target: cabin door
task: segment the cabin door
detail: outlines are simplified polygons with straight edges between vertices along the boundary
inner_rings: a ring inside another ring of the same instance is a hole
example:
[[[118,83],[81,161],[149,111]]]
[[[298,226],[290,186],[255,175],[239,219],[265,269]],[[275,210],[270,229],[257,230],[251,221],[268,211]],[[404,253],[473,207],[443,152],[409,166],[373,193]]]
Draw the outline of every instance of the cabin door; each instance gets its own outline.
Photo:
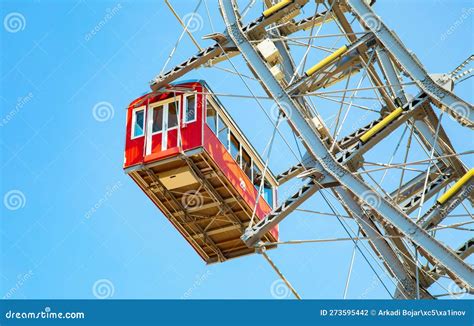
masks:
[[[146,155],[150,155],[152,153],[157,153],[177,146],[178,120],[179,102],[171,101],[164,102],[161,102],[157,105],[149,108],[147,115],[146,150]]]

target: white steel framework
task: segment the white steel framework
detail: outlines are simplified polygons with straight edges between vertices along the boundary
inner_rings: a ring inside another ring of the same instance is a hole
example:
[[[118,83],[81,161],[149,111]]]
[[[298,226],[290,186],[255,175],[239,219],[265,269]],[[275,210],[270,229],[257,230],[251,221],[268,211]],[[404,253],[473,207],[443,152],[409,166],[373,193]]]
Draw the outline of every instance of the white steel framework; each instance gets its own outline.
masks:
[[[462,229],[474,219],[469,209],[473,202],[474,172],[463,163],[462,155],[456,152],[443,126],[443,114],[456,120],[458,128],[469,131],[474,128],[473,106],[453,92],[453,85],[470,74],[472,70],[461,71],[472,61],[472,55],[450,74],[430,75],[419,61],[373,10],[374,1],[354,0],[316,0],[314,14],[300,19],[301,9],[310,5],[308,0],[263,1],[266,8],[259,17],[244,25],[243,18],[252,7],[251,2],[241,14],[236,0],[218,0],[225,27],[224,32],[210,34],[205,38],[216,41],[214,45],[202,50],[188,31],[200,51],[189,59],[150,81],[152,90],[157,91],[187,73],[204,65],[210,67],[229,60],[239,78],[256,80],[284,117],[296,138],[306,151],[298,164],[291,166],[277,177],[279,184],[298,179],[302,180],[300,188],[263,219],[246,227],[242,240],[250,247],[257,246],[280,276],[284,278],[265,252],[266,244],[261,242],[262,236],[296,210],[316,193],[329,193],[339,202],[349,218],[354,220],[359,229],[396,283],[395,298],[433,298],[428,288],[441,277],[447,277],[471,294],[474,290],[474,269],[466,260],[474,250],[471,233],[460,246],[453,249],[437,238],[437,230],[448,228]],[[404,163],[393,164],[394,153],[388,163],[373,163],[365,160],[376,146],[399,135],[403,131],[394,151],[405,150]],[[341,103],[334,127],[320,113],[312,98]],[[378,113],[371,121],[366,121],[345,134],[344,124],[355,108]],[[449,216],[464,208],[471,221],[444,226],[440,225]],[[245,76],[237,71],[230,58],[240,55],[254,76]],[[387,174],[397,170],[399,181],[395,189],[386,189],[382,183]],[[324,36],[317,34],[325,24],[335,24],[341,33]],[[305,71],[306,63],[311,61],[315,49],[327,52],[324,58]],[[408,162],[415,145],[427,158],[418,161]],[[346,43],[340,47],[322,45],[321,38],[333,38]],[[263,44],[273,44],[276,50],[271,58],[262,52]],[[297,58],[292,49],[296,46],[303,47],[304,56]],[[361,76],[355,87],[348,86],[352,76]],[[377,104],[371,106],[354,103],[361,99]],[[383,173],[381,181],[375,182],[375,173]],[[285,283],[299,297],[285,278]]]

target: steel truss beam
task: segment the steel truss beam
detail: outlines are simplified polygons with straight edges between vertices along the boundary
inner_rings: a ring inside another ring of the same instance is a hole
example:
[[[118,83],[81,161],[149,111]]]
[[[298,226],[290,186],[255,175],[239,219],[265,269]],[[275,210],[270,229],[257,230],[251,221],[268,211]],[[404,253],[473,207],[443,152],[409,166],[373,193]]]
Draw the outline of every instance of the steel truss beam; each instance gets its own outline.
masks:
[[[241,239],[250,247],[255,246],[264,234],[265,234],[292,212],[315,193],[320,189],[320,185],[313,180],[304,185],[277,208],[267,215],[261,220],[254,225],[246,229]]]
[[[384,85],[383,84],[377,73],[375,69],[370,62],[368,57],[363,48],[360,52],[360,57],[362,61],[367,67],[368,74],[372,81],[374,85],[378,87],[377,89],[381,96],[384,100],[389,110],[392,111],[396,108],[391,97],[385,88],[386,87],[380,87]],[[335,2],[331,8],[340,24],[343,31],[346,33],[347,39],[353,42],[356,40],[356,36],[353,32],[353,30],[350,24],[345,17],[343,12],[340,8],[340,6],[345,4],[341,3],[340,2],[338,6]]]
[[[414,131],[419,138],[423,145],[427,148],[430,153],[433,147],[435,151],[439,156],[444,156],[445,153],[452,154],[454,153],[452,146],[442,126],[438,125],[438,120],[431,107],[428,103],[424,103],[424,116],[420,114],[409,120],[409,123],[413,125]],[[384,48],[379,48],[377,53],[381,69],[389,85],[390,85],[395,99],[399,98],[404,105],[407,101],[403,88],[394,67],[390,61],[389,55]],[[463,175],[468,171],[457,156],[442,158],[446,165],[454,167],[455,173],[459,176]],[[337,17],[341,20],[346,32],[352,32],[343,15],[338,10],[336,6],[334,12],[338,13]],[[359,132],[356,139],[349,137],[344,140],[349,144],[345,146],[351,146],[363,132]],[[402,242],[395,239],[393,241],[403,253],[406,251]],[[430,197],[435,194],[433,191],[425,194]],[[425,282],[427,287],[430,284]],[[387,102],[387,97],[383,97]],[[373,81],[377,84],[377,80]],[[431,257],[426,258],[431,259]]]
[[[474,253],[474,238],[471,238],[459,247],[458,248],[456,251],[456,252],[461,258],[465,259]]]
[[[243,31],[250,36],[257,37],[264,35],[267,32],[263,29],[269,25],[277,22],[282,19],[288,19],[299,14],[299,9],[303,7],[309,0],[294,0],[289,2],[286,6],[280,7],[278,9],[278,4],[274,6],[273,10],[270,8],[262,13],[262,15],[250,23],[242,27]]]
[[[380,47],[376,49],[376,54],[379,61],[382,72],[385,77],[391,91],[393,98],[397,98],[401,100],[403,105],[406,103],[406,99],[404,91],[401,85],[401,81],[396,73],[391,61],[389,55],[385,49]]]
[[[298,163],[287,170],[283,172],[276,177],[277,180],[279,185],[280,185],[290,180],[301,173],[306,169],[304,165],[302,163]]]
[[[402,210],[409,214],[418,208],[423,197],[425,202],[426,201],[437,193],[445,186],[449,183],[452,177],[452,174],[447,173],[445,174],[439,175],[433,180],[427,184],[426,188],[421,190],[414,195],[405,203],[401,206]]]
[[[349,216],[353,217],[367,236],[371,239],[372,248],[379,256],[383,256],[384,262],[391,273],[396,277],[399,284],[397,292],[395,295],[398,298],[404,298],[411,299],[416,298],[416,282],[413,276],[407,270],[408,266],[403,265],[399,258],[390,246],[385,240],[380,238],[381,233],[377,229],[375,223],[361,210],[359,205],[352,195],[342,188],[337,187],[332,189],[336,195],[340,198],[344,208]],[[280,185],[294,177],[302,174],[307,168],[311,169],[315,162],[310,155],[305,155],[302,162],[292,167],[278,176],[277,179]],[[276,41],[275,44],[282,55],[285,68],[286,81],[289,81],[294,73],[294,64],[293,64],[287,48],[283,41]],[[422,288],[423,297],[429,297],[426,291]],[[401,251],[408,252],[401,243]],[[369,125],[366,131],[379,121],[375,121],[375,123]],[[342,143],[338,141],[338,146],[335,147],[336,151]],[[301,101],[305,97],[297,97]],[[356,131],[356,136],[361,136]],[[332,137],[327,132],[327,137]]]
[[[360,128],[348,135],[344,137],[339,141],[338,142],[339,146],[343,149],[346,149],[358,142],[361,136],[369,130],[371,129],[378,123],[383,119],[383,116],[379,117],[379,118]]]
[[[337,160],[340,163],[345,164],[356,157],[362,155],[373,147],[384,138],[413,116],[422,106],[427,98],[426,93],[421,93],[416,97],[402,107],[402,113],[395,119],[369,139],[368,141],[364,142],[361,139],[351,147],[345,150],[338,155]],[[360,132],[356,130],[355,134],[360,134]],[[376,121],[382,122],[383,120],[377,119]]]
[[[396,298],[401,299],[412,299],[416,298],[416,284],[414,274],[409,273],[410,266],[404,265],[396,253],[392,248],[378,228],[377,226],[367,213],[363,210],[350,193],[342,188],[338,187],[335,191],[345,209],[357,223],[365,235],[370,238],[376,252],[382,258],[388,269],[395,277],[399,284],[397,288]],[[424,298],[430,298],[428,292],[422,288],[421,293]]]
[[[343,205],[348,215],[354,217],[363,231],[371,240],[373,250],[379,255],[384,255],[384,262],[387,267],[397,279],[399,283],[398,289],[396,295],[397,298],[404,298],[411,299],[416,298],[416,294],[415,287],[416,283],[414,277],[407,271],[408,265],[406,268],[399,258],[386,241],[379,238],[380,233],[376,231],[377,229],[373,221],[364,214],[363,215],[359,205],[352,195],[342,188],[337,187],[332,190],[339,198],[343,197],[347,204]],[[296,176],[300,175],[308,168],[315,164],[310,155],[305,155],[302,162],[292,167],[278,176],[277,179],[280,185]],[[282,54],[284,63],[291,60],[286,46],[279,46],[280,40],[274,43]],[[294,74],[294,64],[285,70],[285,74],[288,82]],[[402,252],[408,253],[402,242],[396,244]],[[343,142],[338,142],[338,146],[335,146],[335,150],[339,151]],[[422,288],[423,297],[429,297],[426,291]],[[371,128],[379,121],[375,121],[374,123],[369,125],[366,131]],[[331,134],[327,133],[328,140],[332,143]],[[357,138],[362,134],[354,133]],[[305,97],[298,97],[299,102]],[[283,29],[287,25],[283,25],[279,30]],[[353,212],[358,212],[360,213],[354,216]],[[349,206],[352,206],[354,210],[350,210]],[[415,266],[409,262],[409,266]],[[289,64],[284,64],[285,68]]]
[[[381,233],[378,230],[374,222],[361,210],[359,205],[352,194],[351,196],[347,190],[337,187],[332,190],[339,198],[344,197],[343,206],[349,216],[352,216],[360,226],[362,231],[371,239],[371,246],[378,256],[383,256],[384,263],[388,269],[397,279],[399,283],[395,297],[400,298],[412,299],[416,298],[416,279],[406,270],[415,266],[409,261],[407,267],[402,263],[397,255],[390,246],[388,242],[380,238]],[[302,162],[292,167],[278,176],[277,179],[280,185],[294,177],[303,174],[307,167],[310,169],[316,164],[310,155],[305,155]],[[289,82],[294,74],[295,67],[291,57],[289,54],[287,44],[283,41],[278,40],[274,43],[282,55],[283,61],[284,71],[287,82]],[[424,298],[430,298],[428,292],[422,288],[421,293]],[[398,244],[400,251],[408,253],[403,243]],[[304,96],[296,98],[302,105],[306,105]],[[289,24],[285,24],[278,28],[280,32]],[[338,142],[338,146],[335,146],[335,150],[340,150],[341,142]],[[331,135],[325,132],[325,136],[331,141]],[[367,130],[373,127],[372,123]],[[319,18],[324,17],[317,14]],[[356,133],[357,137],[361,135]],[[310,21],[309,17],[306,21]],[[406,257],[401,258],[406,260]]]
[[[424,186],[425,181],[428,173],[428,180],[431,182],[441,174],[445,172],[447,173],[450,171],[445,171],[446,168],[440,163],[438,163],[431,166],[429,172],[422,172],[405,183],[388,195],[398,204],[400,204],[408,200],[422,190]]]
[[[471,238],[463,244],[455,251],[458,256],[462,259],[466,259],[467,258],[474,253],[474,238]],[[439,268],[438,266],[434,266],[436,267],[431,268],[428,273],[432,276],[426,280],[428,286],[435,282],[441,275],[442,274],[446,274],[446,270],[443,268]],[[469,293],[474,294],[472,288],[467,290]]]
[[[167,71],[167,72],[156,77],[150,82],[150,86],[153,91],[156,91],[163,87],[192,70],[204,64],[210,60],[216,58],[224,54],[223,48],[217,43],[201,51],[189,59],[176,66],[171,70]]]
[[[445,110],[462,125],[470,128],[474,128],[474,110],[473,106],[436,83],[429,75],[424,68],[405,47],[398,38],[383,22],[363,0],[344,0],[350,9],[364,25],[374,33],[377,38],[384,46],[403,69],[415,82],[422,90],[429,94],[433,101],[437,102],[439,107]]]
[[[452,211],[466,199],[472,195],[474,188],[474,180],[471,180],[461,187],[457,194],[453,196],[446,202],[442,204],[436,202],[434,206],[429,209],[417,222],[422,227],[425,229],[430,229],[436,226]]]
[[[415,133],[419,135],[420,138],[430,153],[434,146],[434,149],[436,154],[440,156],[449,156],[440,159],[445,163],[446,166],[451,166],[454,170],[455,174],[459,177],[465,174],[468,170],[467,168],[461,160],[456,154],[450,141],[443,127],[440,123],[439,120],[431,106],[426,106],[424,112],[424,117],[414,121]],[[438,130],[438,134],[436,138],[436,130]]]
[[[324,11],[298,21],[293,21],[286,24],[280,28],[282,36],[287,36],[296,32],[303,30],[307,30],[309,29],[330,21],[334,19],[331,13],[326,13],[328,12]]]
[[[280,104],[280,108],[289,119],[288,121],[298,133],[309,153],[322,165],[325,170],[343,186],[349,189],[362,201],[375,210],[388,222],[392,224],[405,235],[417,244],[470,287],[474,287],[474,274],[473,269],[456,255],[413,222],[409,217],[383,198],[376,205],[365,198],[364,194],[375,191],[340,165],[328,150],[323,142],[299,110],[296,104],[274,77],[265,63],[242,30],[238,16],[236,0],[227,1],[219,0],[220,8],[230,36],[262,85],[275,101]]]
[[[450,142],[442,126],[438,126],[439,122],[430,105],[427,102],[424,106],[425,114],[417,116],[413,119],[410,119],[409,123],[413,125],[415,133],[416,133],[425,147],[430,153],[433,147],[436,154],[442,156],[445,154],[453,154],[454,151]],[[406,104],[407,100],[405,92],[402,86],[395,67],[391,60],[389,53],[383,48],[378,48],[377,53],[381,69],[390,87],[395,98],[398,98],[402,104]],[[453,165],[456,174],[460,176],[465,174],[467,170],[457,156],[446,158],[441,159],[448,165]],[[437,137],[435,137],[435,130],[439,128]]]
[[[367,42],[368,43],[372,41],[373,37],[371,33],[367,33],[351,44],[345,48],[345,52],[340,56],[333,60],[329,61],[318,70],[318,72],[323,70],[326,67],[334,64],[338,62],[343,56],[350,55],[354,51],[358,51],[358,48],[363,46],[365,47]],[[312,81],[315,77],[319,76],[319,73],[311,74],[305,73],[305,75],[295,82],[287,87],[286,91],[290,94],[295,95],[301,95],[302,91],[305,91],[311,85],[307,84]],[[321,83],[321,81],[318,82]]]
[[[156,91],[190,71],[210,61],[215,61],[215,62],[223,60],[226,53],[224,52],[235,52],[235,48],[231,41],[224,34],[214,34],[207,37],[208,38],[214,38],[217,42],[217,43],[201,51],[189,59],[176,66],[172,69],[163,74],[157,76],[150,82],[150,86],[153,91]],[[244,29],[247,33],[258,36],[265,32],[265,27],[279,20],[293,12],[297,11],[309,1],[307,0],[294,0],[287,6],[267,17],[262,14],[260,17],[246,25]]]
[[[408,122],[413,125],[415,134],[418,136],[421,142],[430,153],[433,147],[436,154],[440,156],[445,156],[445,154],[454,154],[453,148],[443,128],[439,123],[438,119],[427,100],[423,105],[423,112],[414,116]],[[406,96],[395,68],[395,63],[392,64],[390,55],[384,48],[378,47],[377,53],[381,70],[393,91],[399,95],[398,99],[405,105],[407,102]],[[454,156],[444,157],[442,159],[447,166],[451,165],[458,176],[464,175],[468,170],[455,154]],[[347,34],[347,38],[352,41],[355,39],[352,29],[347,20],[338,6],[333,6],[333,10],[342,27]],[[341,147],[346,148],[357,142],[364,128],[362,130],[356,131],[357,135],[350,135],[349,138],[343,140]],[[385,92],[385,88],[378,88],[389,110],[393,110],[392,101]],[[373,67],[369,66],[370,76],[375,84],[380,87],[381,83]],[[362,52],[360,57],[367,62]],[[378,121],[374,121],[371,127]],[[340,2],[339,5],[345,5]]]
[[[433,146],[437,155],[442,156],[444,154],[454,154],[453,148],[442,126],[439,126],[438,134],[435,138],[435,131],[438,127],[438,120],[431,107],[427,101],[423,104],[424,110],[424,114],[415,115],[408,123],[413,124],[415,133],[418,135],[421,141],[430,153]],[[394,66],[391,61],[389,53],[383,48],[378,47],[378,52],[379,62],[382,71],[391,88],[399,95],[398,99],[405,105],[407,102],[406,96]],[[333,10],[345,31],[349,40],[354,40],[355,38],[353,31],[342,12],[337,6],[333,6]],[[464,175],[467,171],[466,168],[457,156],[442,158],[445,163],[454,167],[455,171],[458,176]],[[358,141],[359,136],[365,131],[372,127],[378,121],[374,121],[371,125],[365,127],[358,130],[356,135],[350,135],[342,140],[340,146],[345,148]],[[369,67],[369,71],[372,71],[371,77],[376,85],[380,87],[381,83],[373,69],[373,67]],[[384,92],[384,88],[380,88],[381,94],[385,101],[389,109],[392,101]],[[365,56],[361,54],[362,59]]]

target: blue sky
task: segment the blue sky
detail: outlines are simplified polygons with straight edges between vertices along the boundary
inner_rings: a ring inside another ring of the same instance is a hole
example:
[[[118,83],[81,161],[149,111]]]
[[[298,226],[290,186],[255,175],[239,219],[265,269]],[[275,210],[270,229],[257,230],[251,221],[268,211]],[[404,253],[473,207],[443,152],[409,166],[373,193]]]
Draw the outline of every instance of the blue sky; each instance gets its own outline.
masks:
[[[100,298],[102,289],[113,298],[274,298],[276,275],[260,256],[255,255],[207,267],[157,209],[122,170],[124,141],[125,109],[130,101],[148,91],[148,81],[160,72],[182,29],[162,1],[62,1],[1,1],[1,83],[0,87],[1,127],[1,198],[8,193],[17,195],[20,203],[12,210],[3,204],[0,224],[0,297],[23,298]],[[374,9],[425,65],[429,72],[449,72],[473,52],[472,31],[472,9],[460,25],[454,23],[472,6],[472,1],[378,1]],[[270,254],[304,298],[341,298],[353,245],[349,242],[342,242],[280,248]],[[346,237],[334,217],[297,215],[280,225],[284,239]],[[264,118],[252,100],[227,99],[222,100],[256,148],[262,153],[271,131],[267,122],[256,127],[254,122]],[[348,298],[389,298],[361,256],[357,253]],[[203,69],[191,73],[189,77],[206,79],[215,91],[243,94],[247,91],[239,79],[213,69]],[[203,20],[195,35],[203,46],[211,45],[210,41],[200,41],[200,35],[225,30],[215,1],[208,0],[213,25],[209,23],[204,5],[199,10]],[[193,55],[197,50],[185,36],[167,68]],[[446,128],[458,150],[472,149],[472,143],[457,131],[456,124],[448,121]],[[193,11],[198,1],[173,0],[173,4],[181,17]],[[289,166],[289,161],[278,155],[272,158],[271,170],[278,172]],[[458,94],[472,103],[472,82],[465,82],[457,89]],[[310,205],[324,209],[320,197],[315,196]],[[284,144],[279,140],[276,152],[283,152]],[[7,17],[19,20],[6,25]],[[236,58],[238,67],[247,68]],[[473,166],[472,157],[465,162]],[[253,111],[242,115],[242,110]]]

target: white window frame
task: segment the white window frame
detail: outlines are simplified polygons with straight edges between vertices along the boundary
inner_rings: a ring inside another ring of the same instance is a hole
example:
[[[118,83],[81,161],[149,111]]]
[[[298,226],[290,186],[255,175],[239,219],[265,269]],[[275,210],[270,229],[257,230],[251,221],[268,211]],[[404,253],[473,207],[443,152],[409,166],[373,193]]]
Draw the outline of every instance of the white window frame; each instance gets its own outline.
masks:
[[[229,146],[228,151],[232,158],[239,167],[242,168],[241,163],[237,162],[238,159],[240,158],[241,161],[241,147],[242,147],[241,143],[238,138],[234,135],[234,136],[237,141],[239,146],[237,150],[238,154],[238,158],[236,159],[234,158],[231,150],[232,146],[231,136],[232,134],[232,130],[231,132],[229,128],[228,138],[228,142]]]
[[[145,135],[146,115],[146,107],[145,105],[133,109],[132,112],[132,119],[131,138],[132,140],[135,139],[146,136]],[[140,111],[143,111],[143,117],[142,134],[137,136],[135,136],[136,115],[136,113]]]
[[[251,180],[250,180],[253,185],[254,176],[253,164],[254,165],[253,159],[254,158],[250,157],[251,161],[250,163],[251,173]]]
[[[261,195],[262,197],[271,208],[273,208],[275,205],[275,199],[274,192],[275,188],[274,187],[267,178],[264,178],[264,187],[263,191]],[[265,193],[264,195],[265,189],[265,181],[267,181],[270,186],[269,191],[270,189],[271,203],[268,202],[265,198]]]
[[[213,134],[217,136],[218,132],[218,112],[214,106],[206,100],[206,106],[203,112],[204,118],[203,116],[204,122],[211,130]],[[211,109],[213,109],[216,114],[215,115],[216,122],[214,127],[216,128],[215,132],[207,122],[208,116],[207,114],[208,110],[208,104],[209,104]],[[204,138],[204,135],[203,136]]]
[[[240,142],[240,154],[239,152],[240,158],[240,165],[239,165],[241,169],[244,173],[250,180],[253,184],[253,161],[252,157],[247,153],[249,152]],[[250,160],[249,163],[250,172],[250,176],[248,176],[243,168],[244,168],[243,163],[243,154],[244,150],[246,152]]]
[[[183,96],[183,123],[187,124],[192,123],[197,121],[197,99],[198,97],[197,92],[193,92],[195,93],[190,93]],[[188,98],[192,96],[194,96],[194,108],[195,106],[194,113],[194,119],[189,121],[185,120],[187,119],[188,105]]]
[[[151,134],[152,136],[158,134],[162,133],[164,129],[165,117],[165,108],[166,104],[159,104],[161,105],[154,106],[150,108],[150,118],[151,124],[150,122]],[[163,118],[162,123],[161,130],[153,132],[154,114],[154,110],[160,107],[161,107],[162,107],[163,113]]]
[[[228,152],[230,152],[230,129],[229,127],[224,120],[224,119],[221,118],[220,114],[216,109],[216,117],[217,121],[216,126],[216,135],[218,139]],[[223,122],[227,129],[227,136],[226,134],[227,141],[227,145],[226,147],[224,143],[223,145],[219,137],[220,129],[220,121],[222,121]]]
[[[163,119],[164,123],[166,123],[166,130],[167,132],[171,130],[178,129],[180,126],[180,106],[181,102],[179,97],[175,97],[174,99],[173,97],[173,101],[168,101],[166,104],[166,112],[165,110],[166,119],[167,120]],[[174,127],[169,128],[168,124],[169,108],[169,103],[171,103],[172,102],[176,102],[177,123],[178,124]]]
[[[243,163],[242,165],[243,160],[242,153],[243,147],[242,143],[238,143],[240,144],[239,153],[239,166],[243,172]],[[245,175],[245,170],[244,173]]]
[[[163,118],[162,127],[160,131],[156,131],[151,133],[152,136],[158,134],[162,133],[164,129],[167,132],[171,130],[178,129],[180,125],[179,120],[180,122],[180,106],[181,102],[179,97],[175,97],[155,103],[152,104],[154,105],[150,105],[150,118],[151,122],[150,125],[152,129],[153,124],[154,110],[158,107],[163,107]],[[177,118],[178,123],[176,126],[169,128],[168,125],[168,115],[169,109],[168,105],[172,102],[176,102],[176,104],[178,119]]]

